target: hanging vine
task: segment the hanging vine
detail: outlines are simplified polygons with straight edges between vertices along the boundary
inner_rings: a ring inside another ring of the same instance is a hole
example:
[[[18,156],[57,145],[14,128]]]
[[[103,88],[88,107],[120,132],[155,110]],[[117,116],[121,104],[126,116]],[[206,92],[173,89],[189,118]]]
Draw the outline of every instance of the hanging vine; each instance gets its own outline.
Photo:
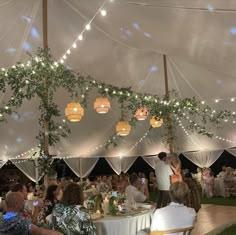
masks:
[[[38,49],[35,56],[29,55],[30,59],[26,64],[19,63],[7,69],[0,69],[0,90],[3,94],[10,90],[11,96],[4,102],[0,108],[0,122],[7,121],[7,115],[14,113],[20,116],[17,111],[26,100],[30,100],[36,97],[40,100],[39,108],[40,114],[38,121],[40,127],[37,139],[41,147],[42,164],[44,169],[49,165],[47,161],[51,158],[44,156],[44,135],[48,134],[49,138],[49,145],[53,146],[60,141],[61,137],[66,138],[70,133],[70,129],[67,122],[61,122],[62,113],[55,102],[55,94],[59,88],[66,90],[72,97],[81,103],[83,107],[87,107],[90,93],[95,90],[103,97],[114,99],[121,105],[122,115],[123,119],[129,120],[130,125],[134,127],[137,121],[134,117],[135,111],[141,107],[145,107],[149,110],[149,115],[164,119],[164,126],[168,124],[165,123],[168,114],[174,114],[183,119],[188,120],[190,115],[192,121],[185,128],[205,136],[212,137],[213,135],[204,125],[211,124],[219,128],[224,118],[234,117],[236,115],[226,110],[217,111],[213,110],[208,106],[203,104],[194,97],[181,99],[175,91],[169,92],[168,97],[136,92],[132,91],[131,87],[123,88],[118,87],[98,81],[89,76],[84,76],[67,69],[64,65],[57,63],[48,50]],[[117,139],[114,134],[104,143],[107,149],[110,145],[117,146]],[[45,119],[49,124],[49,133],[43,133]],[[44,78],[46,78],[48,90],[46,98],[45,91]],[[172,117],[172,126],[176,126],[176,120]]]

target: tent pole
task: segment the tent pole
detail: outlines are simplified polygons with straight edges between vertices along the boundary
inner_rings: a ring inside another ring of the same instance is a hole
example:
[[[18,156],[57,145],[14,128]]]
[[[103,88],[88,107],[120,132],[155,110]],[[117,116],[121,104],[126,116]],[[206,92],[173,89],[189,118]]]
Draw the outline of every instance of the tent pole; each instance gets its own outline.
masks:
[[[48,14],[47,10],[48,12],[47,7],[47,0],[43,0],[43,18],[42,16],[43,22],[43,47],[45,50],[48,46],[48,15],[46,14]]]
[[[43,0],[42,10],[43,36],[43,48],[45,51],[48,47],[48,18],[47,0]],[[44,122],[44,151],[47,156],[49,156],[49,119],[48,121],[45,117]],[[45,94],[46,105],[48,105],[48,89],[47,78],[44,78]]]
[[[43,35],[43,48],[45,51],[48,47],[48,17],[47,0],[42,0],[42,17]],[[44,119],[44,154],[48,156],[50,155],[49,152],[49,119],[48,121],[46,117]],[[48,84],[47,77],[44,78],[45,96],[46,104],[44,105],[48,106]],[[48,186],[48,174],[44,175],[44,185],[46,189]]]
[[[174,152],[173,137],[173,131],[171,121],[171,113],[168,113],[167,118],[167,123],[168,135],[168,139],[169,149],[170,153],[173,153]],[[169,99],[169,89],[168,80],[167,63],[167,59],[166,55],[163,55],[164,74],[165,84],[165,94],[168,101]]]
[[[35,178],[36,182],[36,185],[38,185],[39,181],[39,171],[38,158],[36,158],[35,161],[35,176],[36,180]]]
[[[82,163],[82,158],[78,159],[80,160],[80,182],[84,182],[83,181],[82,175],[83,176],[82,172],[83,168]]]

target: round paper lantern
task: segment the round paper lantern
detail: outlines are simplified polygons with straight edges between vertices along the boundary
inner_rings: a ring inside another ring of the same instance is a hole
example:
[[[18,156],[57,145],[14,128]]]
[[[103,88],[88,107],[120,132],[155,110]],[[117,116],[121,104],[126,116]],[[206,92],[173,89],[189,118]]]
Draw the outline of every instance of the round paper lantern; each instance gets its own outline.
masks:
[[[70,122],[79,122],[82,118],[84,115],[84,110],[81,106],[80,103],[71,102],[73,103],[69,103],[66,108],[65,111],[66,116]]]
[[[163,122],[163,119],[158,117],[153,116],[150,120],[150,125],[154,128],[156,128],[162,126]]]
[[[142,107],[138,109],[137,109],[135,113],[135,115],[134,115],[137,120],[144,120],[148,117],[149,113],[146,107]]]
[[[95,109],[97,113],[104,114],[108,112],[110,108],[110,103],[108,99],[106,98],[97,98],[95,102],[94,103],[94,109]]]
[[[117,123],[116,128],[117,135],[122,136],[127,136],[131,130],[131,128],[130,124],[126,121],[121,121]]]

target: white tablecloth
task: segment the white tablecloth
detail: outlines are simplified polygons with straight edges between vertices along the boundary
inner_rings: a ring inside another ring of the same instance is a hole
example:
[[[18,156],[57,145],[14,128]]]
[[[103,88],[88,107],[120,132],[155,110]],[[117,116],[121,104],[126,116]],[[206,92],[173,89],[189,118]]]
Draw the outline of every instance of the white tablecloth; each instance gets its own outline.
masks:
[[[108,216],[102,219],[95,221],[94,222],[95,225],[97,229],[97,235],[137,235],[138,232],[142,230],[149,229],[151,224],[151,218],[154,211],[154,209],[151,209],[144,212],[140,213],[136,215],[128,216]]]

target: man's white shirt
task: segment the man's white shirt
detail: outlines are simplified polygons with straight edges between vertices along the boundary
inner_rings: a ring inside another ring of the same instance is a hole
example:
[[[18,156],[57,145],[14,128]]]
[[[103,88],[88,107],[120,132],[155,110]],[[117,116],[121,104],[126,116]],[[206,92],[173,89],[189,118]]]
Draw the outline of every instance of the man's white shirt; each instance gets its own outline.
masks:
[[[126,187],[125,192],[126,195],[128,200],[136,202],[144,202],[146,200],[146,196],[140,191],[138,189],[131,185],[130,185]]]
[[[155,172],[157,180],[158,188],[159,190],[168,191],[169,191],[170,185],[170,175],[174,174],[173,173],[169,165],[168,165],[163,161],[159,160],[161,161],[158,161],[155,168]]]
[[[181,228],[191,227],[193,224],[196,218],[196,213],[194,209],[193,208],[189,208],[185,206],[182,204],[172,202],[167,206],[156,210],[153,215],[151,227],[151,231],[156,231],[169,230]],[[174,235],[178,235],[178,232],[177,234]]]

